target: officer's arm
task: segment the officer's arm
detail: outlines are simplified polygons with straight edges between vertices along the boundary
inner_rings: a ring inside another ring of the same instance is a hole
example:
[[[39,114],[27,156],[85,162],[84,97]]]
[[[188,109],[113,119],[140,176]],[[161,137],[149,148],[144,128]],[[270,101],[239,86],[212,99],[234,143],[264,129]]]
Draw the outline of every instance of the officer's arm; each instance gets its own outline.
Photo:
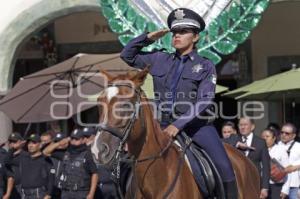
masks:
[[[43,154],[46,156],[51,156],[52,153],[61,146],[65,146],[66,141],[67,142],[69,142],[70,139],[69,138],[65,138],[65,139],[60,140],[62,141],[52,143],[47,146],[43,151]]]
[[[212,106],[214,98],[216,85],[216,74],[215,67],[211,61],[207,60],[208,61],[204,64],[207,64],[207,70],[204,78],[199,84],[199,86],[197,92],[197,102],[192,106],[190,108],[187,112],[180,116],[176,121],[172,123],[175,127],[181,130],[185,127],[193,120],[200,117],[202,119],[204,119],[203,114],[205,110],[207,110],[208,107]],[[207,116],[205,119],[208,119]]]
[[[91,177],[91,184],[88,196],[87,198],[94,198],[94,196],[96,189],[98,181],[99,178],[98,173],[97,167],[94,161],[93,160],[92,154],[89,152],[87,152],[86,157],[86,162],[85,167],[88,173],[90,173]]]
[[[91,176],[91,184],[88,196],[91,198],[94,198],[95,193],[98,181],[99,178],[97,173],[93,173]]]
[[[14,180],[13,177],[8,177],[7,179],[6,192],[4,196],[2,197],[5,198],[10,198],[13,188],[14,184]]]
[[[155,42],[148,38],[146,33],[135,38],[128,43],[124,48],[121,53],[120,57],[130,66],[142,69],[149,65],[153,65],[153,64],[157,57],[157,51],[155,52],[141,52],[142,48],[147,46]]]
[[[47,188],[46,195],[48,196],[44,198],[51,198],[51,195],[53,191],[55,178],[55,170],[53,166],[53,162],[49,159],[51,158],[47,158],[45,159],[46,161],[46,167],[48,176],[47,177]]]
[[[19,162],[13,161],[14,154],[15,150],[13,149],[9,149],[5,157],[4,162],[5,166],[9,168],[11,168],[11,166],[18,166],[19,164]]]

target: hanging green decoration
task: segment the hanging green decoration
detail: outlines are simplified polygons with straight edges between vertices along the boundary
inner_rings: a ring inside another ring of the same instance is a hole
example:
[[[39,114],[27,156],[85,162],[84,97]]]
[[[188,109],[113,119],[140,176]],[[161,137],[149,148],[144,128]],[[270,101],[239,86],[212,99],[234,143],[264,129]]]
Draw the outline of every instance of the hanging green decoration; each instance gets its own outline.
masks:
[[[197,45],[199,54],[212,60],[215,64],[221,61],[221,56],[229,54],[233,52],[239,44],[243,43],[249,36],[252,30],[256,27],[260,20],[263,12],[265,11],[269,4],[270,0],[222,0],[224,1],[211,0],[219,3],[223,7],[217,16],[211,16],[207,20],[209,23],[207,27],[200,35],[200,39]],[[149,6],[150,2],[131,0],[99,0],[103,14],[107,19],[110,26],[113,31],[119,34],[119,41],[125,46],[130,40],[146,31],[154,31],[164,27],[164,21],[161,16],[155,14],[157,10],[151,10]],[[150,51],[155,48],[159,49],[163,48],[170,52],[174,51],[171,45],[171,34],[168,34],[158,41],[144,49],[146,51]],[[205,9],[213,9],[213,7],[209,7]],[[198,3],[194,0],[197,4],[194,5],[199,5],[202,3]],[[158,1],[157,4],[161,3],[163,1]],[[176,0],[172,0],[171,2],[176,2]]]

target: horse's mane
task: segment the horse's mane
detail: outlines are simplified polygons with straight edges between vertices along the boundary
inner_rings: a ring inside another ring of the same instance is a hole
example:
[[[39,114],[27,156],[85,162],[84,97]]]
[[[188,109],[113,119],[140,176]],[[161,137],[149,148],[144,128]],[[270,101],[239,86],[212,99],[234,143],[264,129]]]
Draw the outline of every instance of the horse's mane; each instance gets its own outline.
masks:
[[[148,118],[144,118],[149,120],[151,120],[147,122],[150,122],[153,127],[153,130],[154,136],[157,142],[160,146],[162,148],[163,148],[168,144],[170,139],[162,130],[159,123],[156,119],[154,119],[153,115],[154,115],[152,110],[148,104],[147,102],[149,101],[144,92],[141,88],[140,88],[143,94],[141,101],[145,103],[142,104],[145,105],[145,115],[149,114]]]

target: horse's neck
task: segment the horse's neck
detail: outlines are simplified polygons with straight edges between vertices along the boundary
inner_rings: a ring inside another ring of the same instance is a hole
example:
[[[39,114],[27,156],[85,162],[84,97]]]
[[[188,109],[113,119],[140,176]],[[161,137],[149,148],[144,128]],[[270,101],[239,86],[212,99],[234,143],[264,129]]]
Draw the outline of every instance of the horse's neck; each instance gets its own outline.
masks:
[[[141,109],[142,116],[139,120],[138,124],[144,124],[142,128],[140,128],[140,132],[139,134],[143,136],[141,136],[139,141],[134,141],[136,142],[131,144],[134,145],[136,149],[139,148],[139,149],[134,151],[136,151],[137,154],[134,155],[140,159],[146,158],[153,155],[158,155],[167,145],[170,139],[164,134],[163,133],[158,122],[154,119],[152,110],[145,100],[142,100],[144,104],[142,106],[142,111]]]

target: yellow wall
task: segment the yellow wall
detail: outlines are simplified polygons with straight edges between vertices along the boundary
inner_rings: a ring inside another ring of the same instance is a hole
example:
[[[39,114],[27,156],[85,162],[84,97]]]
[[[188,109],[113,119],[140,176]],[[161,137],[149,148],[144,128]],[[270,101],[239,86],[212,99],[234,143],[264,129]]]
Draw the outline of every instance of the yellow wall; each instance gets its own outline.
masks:
[[[300,2],[282,2],[280,3],[272,3],[266,11],[263,16],[261,21],[256,29],[252,33],[251,37],[252,53],[252,74],[253,80],[261,79],[266,77],[268,72],[268,68],[267,63],[268,57],[273,56],[279,56],[300,55]],[[274,110],[274,106],[270,107],[272,110],[272,116],[269,115],[269,104],[264,102],[265,106],[265,117],[261,120],[255,121],[256,125],[256,133],[260,133],[266,126],[270,122],[282,122],[282,116],[279,102],[278,105]],[[277,121],[270,121],[273,116],[274,119],[274,113],[278,117]]]
[[[272,56],[300,55],[300,2],[283,2],[281,3],[275,3],[271,4],[264,14],[260,23],[257,28],[253,32],[251,37],[252,47],[252,64],[253,78],[254,80],[259,79],[266,77],[267,73],[267,57]]]

